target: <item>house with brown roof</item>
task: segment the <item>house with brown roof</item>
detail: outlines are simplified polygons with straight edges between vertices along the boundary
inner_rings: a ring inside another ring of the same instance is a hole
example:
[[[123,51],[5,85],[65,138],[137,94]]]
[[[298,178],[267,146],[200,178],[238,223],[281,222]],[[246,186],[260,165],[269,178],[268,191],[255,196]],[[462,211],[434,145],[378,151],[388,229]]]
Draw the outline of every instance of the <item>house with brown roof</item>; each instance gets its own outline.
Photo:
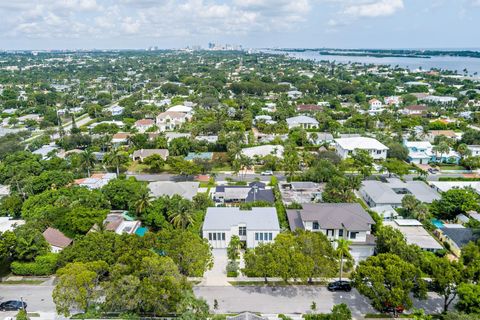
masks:
[[[404,108],[401,112],[406,115],[421,115],[427,112],[427,106],[423,105],[412,105]]]
[[[135,128],[141,133],[145,133],[146,131],[154,126],[155,126],[155,121],[151,119],[140,119],[142,120],[137,120],[134,125]]]
[[[311,104],[300,104],[302,105],[297,105],[297,111],[300,112],[318,112],[323,111],[323,106],[319,105]]]
[[[133,154],[132,155],[133,160],[143,162],[145,158],[146,158],[153,155],[159,155],[165,160],[169,157],[169,153],[168,149],[141,149],[139,150],[135,150]]]
[[[188,121],[189,117],[189,115],[185,114],[186,113],[171,111],[167,111],[159,114],[156,119],[156,124],[160,131],[172,131],[178,128],[184,123]]]
[[[48,227],[43,233],[44,238],[48,242],[51,247],[51,252],[56,253],[58,253],[71,244],[73,240],[64,235],[60,230],[54,228]]]
[[[112,137],[112,144],[116,145],[125,144],[128,142],[128,138],[132,135],[130,133],[120,132],[119,133],[115,133]]]
[[[451,139],[458,140],[460,137],[452,130],[430,130],[427,135],[427,140],[432,143],[435,141],[435,137],[440,136],[444,136]]]

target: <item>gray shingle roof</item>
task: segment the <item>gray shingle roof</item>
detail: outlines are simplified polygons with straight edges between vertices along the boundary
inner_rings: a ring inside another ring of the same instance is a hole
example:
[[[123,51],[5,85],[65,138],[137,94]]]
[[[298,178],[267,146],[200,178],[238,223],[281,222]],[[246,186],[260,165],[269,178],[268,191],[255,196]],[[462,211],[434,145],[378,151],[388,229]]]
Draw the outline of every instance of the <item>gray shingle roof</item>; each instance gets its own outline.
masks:
[[[460,248],[461,248],[469,242],[471,241],[475,241],[477,237],[474,235],[472,229],[468,228],[441,228],[442,233],[450,239]]]
[[[207,210],[203,226],[203,230],[230,230],[232,226],[235,226],[241,224],[245,224],[248,230],[265,230],[280,231],[280,229],[276,209],[272,207],[253,208],[250,210],[242,210],[238,207],[209,207]]]
[[[400,204],[405,194],[397,193],[394,190],[406,189],[418,199],[423,202],[430,203],[434,200],[441,198],[437,192],[421,181],[412,181],[404,182],[398,179],[387,179],[388,183],[374,180],[369,180],[363,181],[360,191],[366,194],[377,204]]]
[[[370,230],[371,225],[375,224],[374,220],[371,217],[358,203],[322,203],[318,204],[302,204],[303,208],[302,210],[288,210],[287,212],[293,216],[292,211],[298,213],[302,221],[317,221],[321,229],[337,229],[344,228],[350,231],[363,231]]]

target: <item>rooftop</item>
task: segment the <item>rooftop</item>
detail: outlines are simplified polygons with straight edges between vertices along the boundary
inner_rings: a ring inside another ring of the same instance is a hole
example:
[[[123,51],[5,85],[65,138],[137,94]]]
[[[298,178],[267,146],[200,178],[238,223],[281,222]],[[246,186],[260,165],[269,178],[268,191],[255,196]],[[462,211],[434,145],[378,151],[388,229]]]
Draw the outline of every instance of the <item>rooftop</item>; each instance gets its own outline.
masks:
[[[280,227],[278,221],[276,209],[272,207],[264,207],[260,208],[256,207],[249,210],[242,210],[238,207],[209,207],[207,210],[203,227],[203,230],[229,230],[233,227],[243,223],[247,228],[247,230],[265,230],[280,231]]]
[[[347,138],[338,138],[334,140],[341,148],[347,150],[364,149],[387,150],[389,149],[387,147],[376,139],[367,137],[351,137]]]

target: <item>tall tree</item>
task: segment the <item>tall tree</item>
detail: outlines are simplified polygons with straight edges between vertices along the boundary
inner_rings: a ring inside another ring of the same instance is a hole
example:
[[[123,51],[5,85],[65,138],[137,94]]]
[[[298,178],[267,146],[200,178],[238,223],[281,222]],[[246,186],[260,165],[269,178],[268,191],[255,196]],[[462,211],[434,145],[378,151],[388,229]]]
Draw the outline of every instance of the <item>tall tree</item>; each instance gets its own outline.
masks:
[[[57,312],[68,317],[73,309],[86,312],[99,296],[97,288],[101,276],[108,270],[108,265],[101,261],[87,263],[77,262],[69,264],[57,271],[57,277],[58,281],[53,292],[52,296],[55,303]]]
[[[90,171],[93,167],[94,169],[95,162],[96,160],[94,155],[90,149],[86,149],[86,150],[81,153],[80,152],[79,158],[80,156],[80,164],[83,169],[87,171],[87,174],[89,178],[91,176]]]
[[[343,238],[341,238],[337,240],[337,245],[336,252],[340,257],[340,280],[342,280],[342,276],[344,264],[344,257],[351,258],[349,245],[350,247],[351,242]]]
[[[118,149],[114,149],[105,155],[104,161],[107,165],[112,166],[116,168],[116,170],[117,178],[120,174],[120,167],[128,162],[128,157],[127,153],[123,151]]]
[[[426,298],[426,287],[424,282],[421,277],[421,273],[419,269],[413,265],[403,260],[399,257],[393,254],[378,254],[380,255],[370,257],[366,260],[361,262],[352,275],[353,284],[358,289],[360,293],[370,298],[374,308],[382,312],[385,307],[393,307],[395,314],[397,307],[401,306],[408,310],[412,307],[412,301],[410,295],[413,292],[417,298]]]

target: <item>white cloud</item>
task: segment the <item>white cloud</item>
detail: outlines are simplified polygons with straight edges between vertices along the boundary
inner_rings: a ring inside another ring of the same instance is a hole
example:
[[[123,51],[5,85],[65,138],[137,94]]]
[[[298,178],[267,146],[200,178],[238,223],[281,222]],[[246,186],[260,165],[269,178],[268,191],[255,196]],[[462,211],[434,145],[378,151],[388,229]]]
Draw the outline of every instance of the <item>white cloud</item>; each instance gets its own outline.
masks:
[[[387,16],[391,15],[404,8],[403,0],[381,0],[367,3],[350,5],[345,8],[344,13],[355,17],[374,17]]]

